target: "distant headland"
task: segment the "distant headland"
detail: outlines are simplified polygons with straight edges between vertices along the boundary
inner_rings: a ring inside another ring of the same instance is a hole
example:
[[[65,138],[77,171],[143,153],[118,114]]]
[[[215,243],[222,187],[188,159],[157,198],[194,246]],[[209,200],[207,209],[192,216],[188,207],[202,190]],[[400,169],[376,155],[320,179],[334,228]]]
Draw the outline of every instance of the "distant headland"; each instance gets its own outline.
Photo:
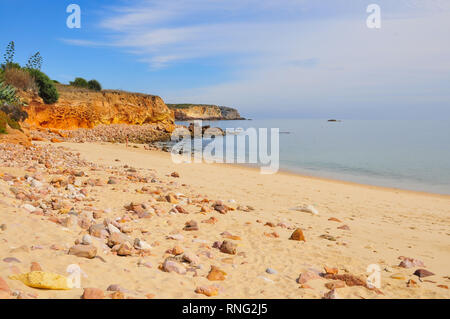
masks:
[[[174,111],[175,119],[179,121],[194,120],[245,120],[235,108],[228,107],[224,106],[211,105],[205,104],[167,104],[168,107]]]

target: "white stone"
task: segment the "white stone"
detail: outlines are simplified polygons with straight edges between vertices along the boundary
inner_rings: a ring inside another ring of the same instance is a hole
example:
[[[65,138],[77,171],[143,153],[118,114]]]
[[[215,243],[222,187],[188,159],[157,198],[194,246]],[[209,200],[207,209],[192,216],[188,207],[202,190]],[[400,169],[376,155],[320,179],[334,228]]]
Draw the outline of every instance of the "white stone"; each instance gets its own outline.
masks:
[[[24,205],[20,206],[29,212],[32,212],[36,210],[36,209],[33,205],[27,204],[22,204]]]
[[[108,224],[108,227],[107,225],[109,233],[111,234],[115,232],[117,233],[121,233],[121,232],[118,228],[111,224]]]
[[[31,186],[37,188],[41,188],[43,187],[43,183],[37,180],[33,179],[31,183]]]
[[[87,245],[91,245],[92,243],[92,238],[89,234],[85,234],[82,239],[82,244]]]
[[[311,205],[305,205],[301,206],[298,206],[290,209],[297,211],[310,213],[314,215],[318,215],[319,213],[315,207]]]

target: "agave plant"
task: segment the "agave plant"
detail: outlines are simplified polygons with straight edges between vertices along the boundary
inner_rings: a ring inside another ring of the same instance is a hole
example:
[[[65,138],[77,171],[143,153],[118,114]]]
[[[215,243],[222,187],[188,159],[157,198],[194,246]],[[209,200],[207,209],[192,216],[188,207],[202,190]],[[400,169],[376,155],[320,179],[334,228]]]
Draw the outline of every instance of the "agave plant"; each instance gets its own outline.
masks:
[[[15,121],[24,121],[28,116],[27,112],[23,110],[23,106],[26,106],[27,104],[21,101],[19,97],[16,94],[16,90],[13,86],[9,85],[5,85],[4,83],[0,82],[0,111],[4,112],[11,119]]]
[[[0,82],[0,102],[4,103],[17,104],[21,104],[21,103],[20,99],[16,96],[16,89],[10,85],[5,85],[4,83]]]

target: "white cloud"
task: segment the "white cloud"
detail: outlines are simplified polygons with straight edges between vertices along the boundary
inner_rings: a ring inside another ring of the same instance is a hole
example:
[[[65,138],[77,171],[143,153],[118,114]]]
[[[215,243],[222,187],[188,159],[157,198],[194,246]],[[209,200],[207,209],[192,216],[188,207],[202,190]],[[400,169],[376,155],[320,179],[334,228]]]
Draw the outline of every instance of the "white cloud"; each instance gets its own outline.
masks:
[[[181,61],[186,62],[207,58],[227,58],[235,80],[216,85],[175,92],[169,89],[164,94],[169,101],[184,101],[236,105],[250,113],[276,106],[279,110],[287,112],[302,110],[306,113],[325,112],[335,106],[347,113],[380,107],[391,107],[395,109],[395,105],[414,105],[430,101],[431,107],[438,107],[450,101],[450,94],[443,84],[449,84],[450,69],[448,31],[450,27],[450,1],[422,0],[376,1],[382,8],[382,29],[370,30],[365,26],[367,1],[357,0],[308,1],[304,0],[271,1],[267,0],[221,0],[159,1],[142,1],[133,7],[117,8],[100,23],[101,27],[114,34],[107,45],[125,49],[137,55],[139,60],[149,64],[153,69],[176,65]],[[103,41],[66,40],[75,45],[100,46]]]

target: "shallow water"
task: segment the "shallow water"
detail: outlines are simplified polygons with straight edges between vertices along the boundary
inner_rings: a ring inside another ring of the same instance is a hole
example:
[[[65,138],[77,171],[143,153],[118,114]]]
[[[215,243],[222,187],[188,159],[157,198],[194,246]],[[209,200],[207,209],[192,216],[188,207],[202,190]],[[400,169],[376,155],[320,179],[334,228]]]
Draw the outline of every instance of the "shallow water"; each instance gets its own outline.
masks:
[[[345,120],[341,122],[330,122],[326,120],[278,119],[276,120],[227,121],[203,121],[202,125],[209,125],[224,128],[279,128],[280,169],[310,175],[374,185],[446,194],[450,194],[450,121],[444,120],[440,121],[424,120],[411,121],[391,120]],[[247,157],[252,151],[247,147],[245,151]],[[237,151],[236,143],[232,147]],[[179,122],[184,125],[189,123]]]

